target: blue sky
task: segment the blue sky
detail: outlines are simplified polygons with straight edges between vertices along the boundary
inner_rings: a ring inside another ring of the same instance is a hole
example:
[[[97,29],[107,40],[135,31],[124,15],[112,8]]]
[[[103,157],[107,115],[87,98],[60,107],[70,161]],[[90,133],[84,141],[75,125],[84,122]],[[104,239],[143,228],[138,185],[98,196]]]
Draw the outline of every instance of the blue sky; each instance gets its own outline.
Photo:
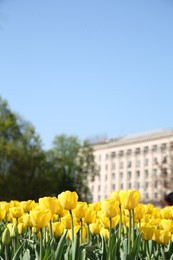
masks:
[[[54,137],[63,133],[77,136],[81,139],[102,135],[113,137],[164,128],[173,128],[173,105],[173,0],[123,0],[119,1],[113,0],[106,1],[100,0],[68,0],[58,1],[32,0],[28,1],[18,0],[1,0],[0,6],[0,95],[7,100],[12,110],[18,113],[34,125],[44,144],[45,149],[50,148]]]

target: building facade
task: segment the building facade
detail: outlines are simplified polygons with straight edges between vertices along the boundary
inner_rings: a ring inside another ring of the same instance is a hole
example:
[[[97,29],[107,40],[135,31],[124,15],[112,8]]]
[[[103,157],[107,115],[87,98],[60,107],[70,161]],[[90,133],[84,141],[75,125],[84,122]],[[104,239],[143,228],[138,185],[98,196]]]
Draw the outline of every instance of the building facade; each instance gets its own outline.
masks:
[[[129,189],[136,189],[140,191],[141,197],[141,202],[146,203],[153,203],[156,205],[163,201],[164,195],[173,190],[172,180],[173,182],[172,174],[173,174],[171,165],[173,157],[172,149],[173,145],[173,131],[164,130],[161,131],[126,137],[118,138],[96,143],[93,145],[95,161],[99,168],[99,176],[97,176],[93,182],[90,182],[89,186],[93,197],[93,201],[99,201],[109,197],[111,192]]]

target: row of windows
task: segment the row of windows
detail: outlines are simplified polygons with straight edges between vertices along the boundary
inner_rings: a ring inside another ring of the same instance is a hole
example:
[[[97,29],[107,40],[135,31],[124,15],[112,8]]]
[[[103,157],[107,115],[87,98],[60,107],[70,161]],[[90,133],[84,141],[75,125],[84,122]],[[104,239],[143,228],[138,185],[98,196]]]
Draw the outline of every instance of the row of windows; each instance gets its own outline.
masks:
[[[120,161],[119,164],[119,168],[122,169],[123,169],[125,165],[123,161]],[[149,164],[149,160],[147,157],[144,162],[144,166],[148,166]],[[134,166],[139,167],[141,166],[141,162],[142,161],[138,160],[136,161],[136,165]],[[132,161],[128,161],[127,164],[127,168],[131,168],[132,166]],[[158,159],[155,157],[153,160],[153,164],[156,165],[158,164]],[[162,163],[166,163],[167,162],[167,158],[165,155],[162,160]],[[116,170],[116,163],[112,163],[111,167],[113,171],[115,168]],[[108,164],[105,164],[105,170],[108,170]],[[101,169],[101,164],[99,167],[100,171]]]
[[[142,149],[141,148],[137,148],[133,151],[131,150],[133,149],[129,149],[125,151],[122,150],[120,151],[116,154],[116,152],[114,151],[109,154],[105,154],[105,160],[109,159],[111,156],[111,158],[115,158],[117,154],[120,158],[121,157],[125,155],[129,155],[128,156],[132,154],[132,152],[134,152],[136,154],[140,154],[142,152],[145,154],[149,152],[149,151],[156,152],[157,152],[159,148],[164,152],[166,150],[167,146],[166,142],[165,144],[164,142],[162,145],[158,147],[157,145],[152,145],[154,146],[150,147],[147,146]],[[101,156],[100,154],[98,158],[99,160],[100,161],[102,160]]]
[[[150,182],[146,182],[143,184],[139,183],[141,182],[131,183],[132,182],[127,183],[127,187],[126,185],[123,184],[125,183],[115,184],[113,182],[112,187],[112,191],[115,191],[116,189],[119,190],[119,189],[123,190],[125,188],[130,189],[135,188],[133,189],[138,189],[142,188],[147,189],[151,187],[151,185],[154,189],[155,187],[157,190],[158,186],[158,180],[155,180],[154,185],[154,187],[152,186],[153,184]],[[101,191],[101,185],[99,185],[98,184],[97,189],[98,192]],[[92,191],[94,191],[94,184],[92,187]]]
[[[129,171],[126,173],[120,172],[119,175],[120,179],[123,179],[124,177],[128,179],[129,181],[132,177],[132,172],[130,171]],[[143,172],[142,172],[138,170],[138,172],[137,170],[134,177],[133,175],[133,177],[138,178],[141,176],[143,176]],[[158,171],[157,169],[153,169],[152,171],[152,175],[155,177],[157,177]],[[149,176],[149,170],[145,170],[144,175],[145,178],[148,178]],[[116,178],[116,174],[114,171],[111,175],[112,180],[115,180]],[[108,179],[108,174],[105,174],[104,177],[105,181],[109,180]],[[98,177],[100,181],[100,174]]]

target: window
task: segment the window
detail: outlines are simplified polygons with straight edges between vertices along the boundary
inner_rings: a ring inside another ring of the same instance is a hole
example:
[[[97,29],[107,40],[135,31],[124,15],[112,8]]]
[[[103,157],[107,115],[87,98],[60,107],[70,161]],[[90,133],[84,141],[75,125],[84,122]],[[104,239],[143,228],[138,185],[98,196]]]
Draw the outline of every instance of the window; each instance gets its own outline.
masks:
[[[105,181],[107,181],[107,173],[105,176]]]
[[[105,157],[106,161],[108,158],[108,154],[106,154]]]
[[[164,156],[162,162],[163,163],[167,163],[167,156]]]
[[[112,184],[112,189],[114,192],[115,188],[115,184]]]
[[[146,181],[145,186],[146,189],[149,188],[149,182],[147,182]]]
[[[147,157],[145,160],[145,166],[148,166],[149,164],[149,159]]]
[[[144,149],[144,153],[148,153],[149,151],[149,150],[148,146],[145,146]]]
[[[131,178],[131,172],[128,172],[128,180],[132,179]]]
[[[115,173],[112,173],[112,180],[115,180]]]
[[[157,145],[154,145],[153,148],[153,152],[157,152]]]
[[[98,196],[98,201],[100,201],[100,197],[101,198],[99,194]]]
[[[161,147],[162,150],[166,150],[166,143],[163,143]]]
[[[120,179],[123,179],[123,172],[120,172]]]
[[[140,187],[140,183],[138,181],[136,184],[136,188],[139,189]]]
[[[159,198],[158,197],[158,193],[155,193],[155,199]]]
[[[98,185],[98,191],[100,191],[100,185]]]
[[[123,162],[120,162],[120,169],[123,169]]]
[[[127,151],[127,155],[131,155],[132,151],[133,150],[129,149]]]
[[[132,188],[132,184],[130,183],[128,183],[128,188],[131,189]]]
[[[123,183],[121,183],[120,188],[121,189],[123,189]]]
[[[122,157],[124,153],[122,152],[124,151],[119,151],[119,156]]]
[[[136,177],[138,177],[139,179],[140,175],[140,171],[136,171]]]
[[[105,166],[105,170],[108,170],[108,165],[106,164]]]
[[[112,169],[113,171],[116,167],[115,163],[112,163]]]
[[[140,167],[140,160],[137,160],[136,165],[138,167]]]
[[[140,148],[136,148],[136,149],[135,153],[138,154],[140,154]]]
[[[130,162],[129,160],[127,166],[129,168],[131,168],[132,164],[131,160]]]
[[[155,188],[158,188],[158,181],[156,179],[155,184]]]
[[[116,153],[114,152],[111,153],[111,158],[115,158],[116,157]]]
[[[99,161],[101,161],[101,155],[99,155]]]
[[[148,193],[147,192],[145,196],[147,200],[149,197]]]
[[[157,175],[157,169],[153,169],[153,173],[156,178]]]
[[[148,170],[145,170],[145,177],[148,178],[149,177],[149,173]]]
[[[158,161],[157,160],[156,156],[154,159],[154,164],[156,165]]]

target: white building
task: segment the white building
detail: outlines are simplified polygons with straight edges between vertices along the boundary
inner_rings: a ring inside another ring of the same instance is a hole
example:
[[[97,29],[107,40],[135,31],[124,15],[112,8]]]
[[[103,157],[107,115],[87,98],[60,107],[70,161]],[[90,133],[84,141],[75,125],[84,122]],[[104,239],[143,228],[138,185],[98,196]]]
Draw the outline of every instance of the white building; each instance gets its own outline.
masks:
[[[90,183],[90,187],[93,197],[93,201],[99,201],[105,198],[108,198],[111,192],[120,190],[133,189],[138,189],[141,194],[141,201],[145,203],[154,203],[156,204],[163,200],[164,194],[168,193],[168,192],[173,190],[173,184],[172,187],[167,188],[168,183],[171,183],[172,179],[172,172],[170,167],[173,141],[173,131],[164,130],[161,131],[138,135],[112,139],[97,143],[93,145],[95,160],[100,170],[100,175],[95,178],[95,181]]]

